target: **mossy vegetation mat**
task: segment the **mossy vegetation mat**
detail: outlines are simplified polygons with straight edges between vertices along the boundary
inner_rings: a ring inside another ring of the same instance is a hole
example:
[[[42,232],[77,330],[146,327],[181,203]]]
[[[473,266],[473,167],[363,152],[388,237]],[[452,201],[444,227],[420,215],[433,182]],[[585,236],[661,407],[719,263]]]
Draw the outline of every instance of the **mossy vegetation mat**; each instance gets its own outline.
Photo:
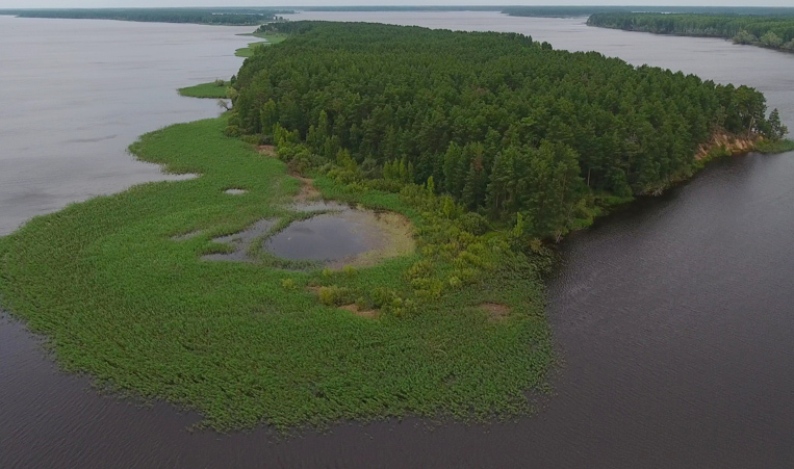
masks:
[[[228,98],[230,82],[222,80],[215,80],[215,81],[177,89],[181,96],[197,98],[218,99]]]
[[[30,330],[47,335],[58,363],[67,370],[88,373],[111,390],[151,399],[162,399],[203,413],[207,426],[224,431],[266,423],[282,430],[308,425],[324,425],[343,419],[366,420],[410,415],[472,419],[512,416],[530,411],[526,392],[543,388],[544,375],[552,360],[549,329],[543,313],[543,291],[532,263],[489,263],[477,257],[483,243],[499,252],[499,242],[458,233],[459,242],[438,245],[437,221],[428,220],[402,196],[370,190],[355,192],[324,178],[316,179],[317,189],[334,198],[403,213],[416,224],[419,246],[415,254],[390,259],[370,268],[285,270],[270,262],[213,262],[200,259],[205,254],[229,250],[212,239],[242,230],[262,219],[285,219],[298,216],[285,208],[300,186],[279,159],[257,153],[250,145],[222,133],[227,124],[224,117],[174,126],[145,135],[130,148],[140,159],[164,165],[169,172],[199,174],[195,180],[143,184],[116,195],[99,197],[35,219],[10,236],[0,239],[0,297],[4,307],[26,322]],[[229,188],[243,189],[239,196],[225,193]],[[475,264],[488,274],[478,276]]]
[[[247,47],[237,49],[235,52],[236,56],[245,58],[253,56],[254,49],[258,47],[262,47],[279,43],[284,41],[288,37],[287,34],[256,32],[249,35],[266,40],[249,43]]]

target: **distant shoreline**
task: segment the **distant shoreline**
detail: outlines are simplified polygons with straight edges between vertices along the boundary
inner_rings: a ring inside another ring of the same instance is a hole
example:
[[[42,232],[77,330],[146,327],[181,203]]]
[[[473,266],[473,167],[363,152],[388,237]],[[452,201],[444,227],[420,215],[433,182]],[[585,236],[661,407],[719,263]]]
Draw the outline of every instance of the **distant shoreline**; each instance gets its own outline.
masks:
[[[737,45],[749,45],[782,52],[794,53],[794,8],[786,12],[762,16],[748,15],[671,13],[667,14],[645,12],[641,13],[613,12],[594,13],[587,21],[588,26],[627,31],[686,37],[720,38],[730,40]]]
[[[217,26],[256,26],[270,22],[279,20],[279,15],[293,13],[295,11],[271,8],[227,8],[117,8],[75,9],[32,9],[0,10],[0,15],[14,16],[21,18],[74,19],[86,19],[183,24],[195,24]]]

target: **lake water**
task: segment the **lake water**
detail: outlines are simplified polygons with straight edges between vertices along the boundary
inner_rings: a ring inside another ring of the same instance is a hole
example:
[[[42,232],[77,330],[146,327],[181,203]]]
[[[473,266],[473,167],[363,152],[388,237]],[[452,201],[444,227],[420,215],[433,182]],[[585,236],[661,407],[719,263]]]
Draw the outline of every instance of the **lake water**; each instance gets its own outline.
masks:
[[[573,236],[562,245],[563,262],[550,284],[548,313],[564,364],[553,376],[554,395],[542,399],[539,414],[512,422],[477,425],[450,423],[434,425],[418,420],[365,424],[346,423],[284,441],[273,441],[265,429],[228,435],[186,429],[199,418],[156,403],[151,409],[95,393],[88,379],[59,372],[32,337],[15,320],[0,317],[0,467],[492,467],[591,468],[794,468],[794,153],[768,157],[755,155],[720,160],[689,183],[660,198],[644,201]],[[46,57],[65,40],[62,31],[90,36],[79,49],[97,51],[96,62],[107,61],[115,48],[134,61],[156,54],[160,67],[128,66],[124,74],[84,60],[79,76],[102,83],[119,79],[118,87],[109,86],[103,99],[87,99],[80,114],[59,89],[61,73],[54,72],[28,92],[47,93],[61,108],[15,124],[19,130],[36,123],[44,134],[24,139],[3,132],[0,176],[2,217],[10,209],[20,220],[36,214],[25,209],[25,191],[49,193],[48,178],[60,184],[46,161],[55,159],[51,134],[90,111],[106,117],[94,121],[91,133],[68,144],[75,159],[93,158],[62,187],[97,184],[96,192],[119,190],[132,182],[123,168],[138,168],[140,180],[158,176],[155,170],[124,159],[123,149],[136,135],[169,122],[214,114],[211,106],[179,99],[168,89],[231,74],[238,63],[227,57],[241,40],[219,28],[0,19],[0,43],[7,44],[9,31],[17,31],[18,51],[49,37],[51,42],[18,57],[15,74],[47,75]],[[472,13],[314,13],[298,17],[414,24],[452,29],[518,31],[569,50],[594,50],[638,64],[649,63],[727,83],[748,84],[764,92],[789,126],[794,128],[794,55],[735,45],[720,40],[666,37],[585,27],[583,19],[534,19]],[[94,139],[117,134],[118,143],[105,159],[97,157]],[[141,113],[106,104],[136,91]],[[53,208],[93,193],[53,192]],[[14,177],[6,174],[12,157],[25,169]],[[4,132],[16,112],[1,110]],[[3,58],[0,79],[5,86],[9,72]],[[151,42],[135,33],[158,30]],[[107,48],[121,35],[128,40]],[[43,161],[26,167],[26,158]],[[155,98],[137,88],[150,87]],[[15,144],[16,157],[6,153]],[[63,67],[64,57],[51,67]]]
[[[80,20],[20,19],[0,16],[0,134],[0,236],[9,233],[33,216],[58,210],[68,203],[118,191],[137,183],[164,179],[158,166],[135,161],[126,152],[127,146],[143,133],[174,123],[216,116],[219,111],[216,101],[189,99],[178,96],[177,88],[221,78],[228,79],[241,65],[242,59],[232,56],[235,49],[251,41],[234,33],[250,33],[253,28],[224,28],[190,25],[176,25]]]

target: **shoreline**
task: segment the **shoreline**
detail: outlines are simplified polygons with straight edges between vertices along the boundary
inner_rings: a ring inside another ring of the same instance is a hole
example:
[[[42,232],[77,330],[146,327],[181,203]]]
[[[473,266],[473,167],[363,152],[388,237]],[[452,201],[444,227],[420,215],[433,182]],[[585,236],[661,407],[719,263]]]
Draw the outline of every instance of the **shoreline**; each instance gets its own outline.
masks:
[[[185,159],[179,159],[175,167],[170,165],[174,162],[167,159],[162,160],[158,160],[158,157],[153,157],[150,161],[163,165],[164,171],[185,172],[183,171],[191,172],[195,172],[202,173],[201,170],[192,171],[191,162]],[[178,125],[171,126],[161,131],[157,131],[146,135],[141,138],[149,137],[153,138],[156,136],[161,135],[165,133],[173,127],[177,127],[182,128],[188,127],[192,124],[176,124]],[[237,226],[241,223],[238,220],[238,222],[226,225],[224,229],[226,230],[230,230],[234,229],[230,226]],[[339,191],[340,194],[345,194],[345,188],[334,187],[333,190]],[[4,254],[3,251],[3,244],[4,243],[0,242],[0,258],[2,258]],[[132,193],[136,193],[144,189],[134,188],[127,192]],[[82,210],[78,208],[70,208],[70,213],[80,212]],[[99,202],[95,202],[93,198],[91,201],[79,205],[88,205],[89,203],[95,205]],[[194,248],[194,252],[198,249],[200,245],[196,240]],[[242,148],[240,145],[241,142],[237,140],[233,140],[238,143],[234,143],[237,147]],[[62,212],[57,212],[59,213],[53,215],[52,218],[63,218],[58,215]],[[133,147],[139,151],[142,148],[133,143]],[[200,224],[202,223],[195,217],[192,222]],[[502,302],[495,300],[493,302],[487,304],[501,304]],[[145,159],[147,158],[140,153],[138,153],[138,157]],[[0,281],[2,281],[4,272],[0,272]],[[280,180],[276,181],[281,183],[290,184],[288,182]],[[125,196],[128,194],[125,192],[117,196]],[[105,199],[116,198],[116,195],[111,197],[108,197]],[[117,249],[121,249],[122,245],[117,245]],[[208,425],[213,426],[213,422],[211,420]],[[191,123],[194,124],[198,124],[202,122],[202,121]],[[27,226],[23,228],[27,231],[29,231]],[[198,180],[203,178],[206,176],[201,176]],[[129,238],[128,241],[132,241],[133,238]],[[17,236],[17,232],[14,235],[15,239]],[[366,417],[362,420],[367,421],[367,417]],[[342,279],[343,282],[349,280]],[[15,313],[13,317],[18,317]],[[542,315],[545,313],[536,313]],[[220,425],[220,428],[223,428],[223,425]],[[388,416],[395,417],[394,415],[390,415]],[[234,139],[229,139],[230,142]],[[355,195],[350,196],[355,198]],[[407,414],[410,415],[416,415],[414,414]],[[696,173],[699,171],[695,171],[695,175]],[[548,325],[546,322],[546,328]],[[91,374],[94,376],[94,373]],[[303,300],[305,301],[305,297]]]
[[[590,27],[614,30],[635,33],[641,33],[664,36],[694,38],[713,39],[721,39],[734,45],[754,47],[767,50],[789,54],[794,54],[794,50],[780,47],[772,47],[756,43],[742,43],[736,42],[730,37],[719,36],[715,35],[695,34],[682,34],[673,32],[671,33],[657,32],[644,29],[636,29],[622,28],[617,26],[613,26],[590,24],[589,17],[586,25]]]
[[[434,274],[420,252],[367,267],[365,276],[356,269],[288,271],[251,264],[200,261],[200,254],[212,252],[212,238],[239,231],[253,222],[283,213],[271,202],[300,189],[296,180],[288,176],[283,162],[261,155],[247,143],[221,135],[225,117],[176,125],[146,135],[130,149],[141,159],[163,165],[166,172],[202,174],[186,182],[145,184],[116,195],[96,198],[32,221],[0,242],[0,285],[6,309],[30,331],[46,335],[60,369],[88,373],[95,382],[114,391],[171,403],[203,414],[203,426],[224,432],[267,425],[282,432],[305,426],[320,427],[346,420],[366,422],[388,418],[418,417],[486,421],[490,415],[516,416],[532,413],[524,392],[542,393],[543,376],[551,363],[551,343],[540,282],[517,282],[498,275],[472,284],[458,273],[466,289],[439,284],[449,271]],[[356,194],[321,178],[316,186],[332,199],[364,202],[365,206],[406,214],[422,228],[424,223],[392,194]],[[415,288],[435,288],[441,286],[454,292],[420,306],[406,295]],[[511,313],[495,323],[479,305],[483,302],[510,305]],[[236,389],[232,408],[216,408],[211,402],[226,399],[227,389]],[[375,319],[344,310],[360,304],[358,311],[380,310]],[[173,236],[200,229],[201,235],[174,242]],[[227,329],[225,318],[235,318],[228,340],[217,334]],[[90,328],[70,328],[68,317],[77,317]],[[308,287],[328,287],[322,299],[304,289]],[[244,195],[226,195],[229,186],[247,190]],[[470,371],[449,383],[449,378],[461,367]],[[360,348],[360,338],[385,345]],[[410,401],[404,400],[406,382],[413,382]],[[217,354],[227,357],[221,364],[205,360]],[[529,355],[517,343],[535,344]],[[241,373],[239,379],[226,377],[230,369]],[[383,367],[392,369],[391,378],[380,375]],[[479,383],[503,383],[486,390]],[[323,394],[305,393],[318,386]],[[34,307],[26,298],[41,298]],[[163,366],[174,372],[153,372]],[[332,392],[334,406],[325,401]],[[349,358],[339,362],[338,353]]]

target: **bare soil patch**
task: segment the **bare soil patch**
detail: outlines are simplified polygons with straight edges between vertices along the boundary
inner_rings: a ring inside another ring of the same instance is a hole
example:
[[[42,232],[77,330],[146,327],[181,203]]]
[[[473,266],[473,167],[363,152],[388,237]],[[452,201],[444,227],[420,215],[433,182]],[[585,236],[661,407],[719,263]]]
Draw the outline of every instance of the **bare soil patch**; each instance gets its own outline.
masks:
[[[360,317],[364,318],[373,319],[378,317],[378,312],[375,310],[363,310],[359,309],[358,305],[354,304],[347,305],[343,305],[338,308],[350,312]]]
[[[258,147],[257,145],[257,150],[260,154],[271,157],[276,157],[277,155],[276,150],[274,145],[259,145]]]
[[[503,320],[509,316],[511,312],[511,308],[507,305],[496,303],[483,303],[478,306],[489,314],[489,319],[493,321],[499,321]]]
[[[301,187],[298,193],[294,198],[295,203],[300,203],[318,199],[321,198],[321,193],[314,187],[312,179],[306,178],[296,174],[291,175],[296,178],[301,183]]]
[[[708,157],[713,149],[718,148],[723,148],[729,153],[734,155],[748,153],[754,149],[759,141],[757,137],[751,138],[736,136],[725,133],[717,132],[712,137],[710,141],[700,146],[695,156],[696,160],[701,160]]]

